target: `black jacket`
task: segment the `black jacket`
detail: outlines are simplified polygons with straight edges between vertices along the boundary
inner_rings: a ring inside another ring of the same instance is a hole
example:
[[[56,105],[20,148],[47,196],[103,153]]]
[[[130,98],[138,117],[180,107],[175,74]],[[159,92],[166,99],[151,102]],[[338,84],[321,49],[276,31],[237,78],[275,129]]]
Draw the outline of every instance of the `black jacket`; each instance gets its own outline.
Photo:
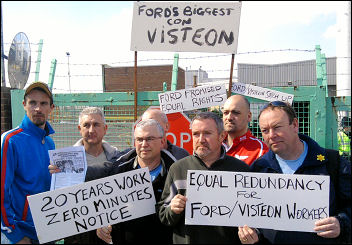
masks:
[[[113,225],[112,235],[113,243],[116,244],[172,244],[172,229],[162,224],[159,219],[157,213],[151,215],[145,216],[137,219],[131,220]],[[153,182],[152,184],[156,201],[157,202],[161,199],[161,195],[163,190],[167,174],[171,165],[176,159],[167,150],[162,150],[161,155],[163,167],[161,172]],[[112,171],[110,175],[126,172],[137,169],[137,167],[134,162],[137,155],[135,149],[133,149],[119,158],[113,165]]]
[[[339,237],[335,239],[328,239],[318,236],[313,232],[305,232],[283,231],[268,229],[259,229],[263,235],[262,240],[263,244],[267,239],[269,243],[278,244],[333,244],[350,241],[351,231],[351,163],[340,156],[340,164],[338,168],[338,175],[336,176],[338,180],[338,186],[334,186],[334,182],[330,181],[330,216],[334,216],[339,220],[340,224],[341,232]],[[308,146],[308,153],[302,165],[296,170],[295,174],[324,175],[329,175],[326,165],[328,160],[326,150],[318,145],[314,140],[307,136],[302,134],[299,134],[300,139],[305,141]],[[256,160],[251,166],[251,172],[274,173],[283,173],[276,158],[274,153],[270,150],[267,154]],[[316,157],[320,155],[324,156],[325,160],[320,160]],[[337,205],[337,197],[339,197],[340,205]]]

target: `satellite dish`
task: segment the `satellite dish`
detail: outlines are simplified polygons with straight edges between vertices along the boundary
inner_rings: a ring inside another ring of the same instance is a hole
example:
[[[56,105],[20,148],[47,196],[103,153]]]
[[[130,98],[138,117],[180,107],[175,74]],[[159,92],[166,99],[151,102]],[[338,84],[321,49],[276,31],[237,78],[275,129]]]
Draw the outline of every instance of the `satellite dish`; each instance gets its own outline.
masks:
[[[25,33],[20,32],[15,35],[13,40],[9,51],[8,60],[8,73],[9,81],[11,88],[23,89],[27,82],[30,70],[31,62],[31,55],[30,44],[28,39]]]

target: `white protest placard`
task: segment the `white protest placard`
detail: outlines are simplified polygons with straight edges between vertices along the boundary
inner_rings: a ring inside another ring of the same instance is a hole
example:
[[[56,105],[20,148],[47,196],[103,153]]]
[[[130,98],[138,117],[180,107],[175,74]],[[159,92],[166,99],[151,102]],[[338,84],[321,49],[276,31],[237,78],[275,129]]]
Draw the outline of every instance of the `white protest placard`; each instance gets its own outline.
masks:
[[[237,48],[241,8],[241,2],[194,2],[190,1],[180,2],[175,1],[163,2],[150,2],[134,1],[131,40],[131,51],[153,51],[198,52],[237,53]]]
[[[172,91],[158,94],[159,97],[160,109],[167,114],[172,113],[185,111],[198,109],[211,107],[212,106],[223,105],[223,104],[227,98],[226,89],[223,83],[218,85],[201,86],[194,88]]]
[[[148,168],[144,168],[111,176],[64,188],[29,196],[28,199],[39,242],[44,243],[85,232],[105,226],[137,218],[155,213],[155,199],[151,180]]]
[[[329,186],[330,180],[329,176],[315,175],[266,174],[262,173],[210,171],[188,170],[187,185],[187,196],[185,224],[190,225],[242,226],[246,224],[251,227],[291,231],[314,232],[314,225],[315,221],[329,217]]]
[[[291,106],[293,101],[294,95],[278,91],[260,87],[248,84],[244,84],[239,82],[236,82],[232,84],[232,92],[234,93],[241,94],[247,96],[264,100],[269,101],[277,101],[288,102]]]

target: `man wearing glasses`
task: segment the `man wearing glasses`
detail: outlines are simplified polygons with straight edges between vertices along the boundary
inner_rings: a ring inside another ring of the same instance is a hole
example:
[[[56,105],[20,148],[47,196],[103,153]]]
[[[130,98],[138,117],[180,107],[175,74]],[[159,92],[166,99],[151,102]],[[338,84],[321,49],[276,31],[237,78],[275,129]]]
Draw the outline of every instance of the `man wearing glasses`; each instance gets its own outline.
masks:
[[[147,109],[143,114],[141,118],[142,120],[153,119],[157,121],[163,128],[165,133],[165,137],[166,139],[166,133],[167,133],[170,127],[166,114],[162,111],[158,109]],[[189,155],[189,153],[184,149],[177,146],[173,144],[169,141],[165,139],[164,143],[163,148],[167,150],[178,160],[179,160]]]
[[[157,202],[160,200],[167,174],[171,165],[176,159],[171,153],[163,149],[165,142],[165,132],[161,125],[154,119],[148,119],[139,122],[136,126],[134,133],[135,148],[119,158],[114,164],[113,170],[108,175],[112,175],[133,170],[140,168],[148,167],[151,177],[155,198]],[[172,231],[170,227],[162,225],[156,213],[151,215],[145,216],[137,219],[124,222],[111,226],[98,229],[97,232],[98,237],[108,243],[112,241],[115,244],[172,244]]]
[[[270,103],[263,108],[259,115],[259,125],[265,142],[270,148],[269,152],[261,158],[257,160],[252,164],[251,169],[254,172],[290,174],[330,175],[330,180],[332,176],[328,166],[332,157],[330,159],[326,150],[318,145],[314,140],[307,136],[299,133],[298,120],[294,109],[289,105],[282,102],[276,101]],[[299,244],[321,244],[326,243],[330,244],[351,242],[351,163],[336,153],[336,161],[331,164],[338,164],[335,178],[337,181],[330,181],[330,217],[322,219],[316,222],[314,229],[317,233],[309,232],[281,231],[268,229],[260,229],[261,237],[260,241],[267,240],[271,243],[276,244],[288,243]],[[257,232],[247,226],[239,227],[239,235],[240,239],[243,244],[251,244],[259,241]]]

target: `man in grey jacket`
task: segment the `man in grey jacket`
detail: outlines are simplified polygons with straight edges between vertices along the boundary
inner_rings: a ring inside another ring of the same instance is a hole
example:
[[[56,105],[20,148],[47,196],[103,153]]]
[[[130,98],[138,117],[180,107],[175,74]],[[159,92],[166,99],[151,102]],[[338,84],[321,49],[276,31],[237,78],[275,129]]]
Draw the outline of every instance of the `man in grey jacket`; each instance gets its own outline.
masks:
[[[87,169],[85,181],[88,181],[104,177],[106,177],[108,172],[109,172],[113,162],[121,155],[117,148],[102,139],[106,134],[108,127],[106,123],[103,111],[97,107],[87,107],[82,110],[79,116],[79,122],[78,129],[82,137],[82,138],[75,143],[74,146],[84,146],[86,155],[87,165]],[[78,234],[64,239],[64,244],[94,244],[99,240],[95,234],[95,231]],[[58,171],[55,166],[50,165],[49,169],[52,174]]]
[[[86,158],[88,166],[86,176],[86,182],[98,178],[105,177],[105,169],[109,167],[109,163],[114,162],[120,154],[117,148],[111,145],[107,142],[102,139],[106,134],[108,127],[106,123],[104,115],[101,109],[97,107],[88,107],[83,109],[79,116],[79,122],[78,129],[82,137],[82,138],[75,143],[74,146],[79,146],[83,145],[85,149],[86,154]]]

